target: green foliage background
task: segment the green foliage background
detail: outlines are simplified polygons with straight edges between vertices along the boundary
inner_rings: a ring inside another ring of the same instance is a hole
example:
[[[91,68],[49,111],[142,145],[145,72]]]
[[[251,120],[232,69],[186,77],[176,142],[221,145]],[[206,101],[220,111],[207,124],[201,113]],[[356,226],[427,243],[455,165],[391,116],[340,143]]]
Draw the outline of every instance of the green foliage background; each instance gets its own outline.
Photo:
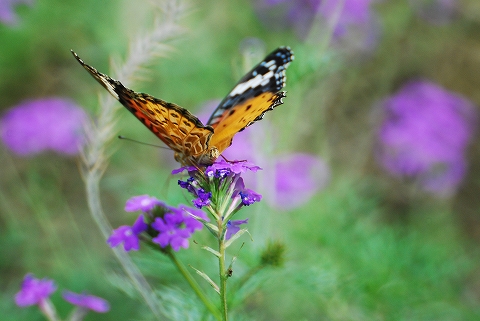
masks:
[[[278,153],[304,151],[322,156],[333,170],[330,184],[307,204],[290,212],[275,210],[262,203],[245,210],[243,215],[250,218],[253,243],[246,238],[234,270],[233,283],[257,263],[260,250],[269,239],[279,240],[286,245],[286,260],[283,268],[262,271],[234,295],[233,320],[480,320],[480,269],[479,258],[480,222],[479,203],[480,151],[477,136],[469,150],[469,172],[456,194],[444,200],[421,192],[411,184],[393,179],[379,169],[373,158],[374,133],[379,123],[373,107],[378,100],[396,90],[404,81],[413,77],[424,77],[462,94],[480,106],[480,7],[477,0],[462,0],[457,19],[448,25],[436,26],[419,19],[404,0],[386,0],[375,4],[382,28],[380,44],[371,57],[361,59],[319,42],[301,42],[290,31],[274,32],[262,25],[248,1],[189,1],[189,13],[180,19],[186,33],[169,43],[172,54],[158,59],[133,88],[176,103],[195,112],[204,101],[224,96],[242,73],[239,45],[247,37],[261,38],[269,51],[281,45],[289,45],[297,56],[289,69],[285,104],[266,116],[279,128],[278,144],[272,147]],[[151,320],[148,310],[122,277],[122,272],[90,216],[86,204],[83,182],[78,170],[79,159],[67,158],[51,153],[25,158],[15,156],[2,146],[0,156],[0,306],[2,320],[43,320],[36,308],[20,309],[14,305],[13,298],[26,272],[54,279],[61,289],[84,290],[107,299],[113,308],[105,315],[89,314],[85,320]],[[102,1],[37,0],[33,6],[18,6],[21,23],[12,27],[0,25],[0,109],[5,110],[25,99],[60,96],[73,98],[94,117],[98,109],[97,93],[103,90],[75,61],[69,52],[72,48],[88,63],[108,74],[110,57],[125,57],[129,42],[152,25],[152,8],[149,1],[106,0]],[[112,157],[102,182],[103,206],[113,226],[133,223],[132,216],[123,212],[124,203],[131,195],[150,194],[174,204],[186,201],[169,174],[173,165],[169,152],[116,140],[108,149]],[[161,297],[170,317],[181,312],[194,316],[199,306],[183,280],[165,258],[146,249],[132,255]],[[120,134],[155,144],[157,139],[125,110],[120,110],[118,124]],[[195,244],[179,254],[183,261],[209,273],[215,271],[214,261]],[[66,316],[70,308],[56,292],[52,299],[62,316]],[[200,244],[209,240],[205,231],[194,236]]]

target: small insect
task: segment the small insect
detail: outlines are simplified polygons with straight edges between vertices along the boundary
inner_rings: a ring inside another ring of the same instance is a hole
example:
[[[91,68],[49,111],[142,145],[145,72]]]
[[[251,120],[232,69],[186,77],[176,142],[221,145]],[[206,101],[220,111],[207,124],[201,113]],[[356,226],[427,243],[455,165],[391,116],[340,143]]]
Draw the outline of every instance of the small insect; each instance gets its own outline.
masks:
[[[225,98],[219,104],[205,125],[195,116],[186,109],[144,93],[137,93],[85,63],[76,53],[72,51],[73,55],[84,68],[125,107],[171,149],[175,152],[175,159],[184,166],[206,166],[212,164],[232,142],[234,135],[255,122],[263,118],[265,113],[282,104],[286,93],[280,90],[285,86],[286,76],[285,70],[294,58],[293,53],[289,47],[280,47],[268,55],[239,81]]]

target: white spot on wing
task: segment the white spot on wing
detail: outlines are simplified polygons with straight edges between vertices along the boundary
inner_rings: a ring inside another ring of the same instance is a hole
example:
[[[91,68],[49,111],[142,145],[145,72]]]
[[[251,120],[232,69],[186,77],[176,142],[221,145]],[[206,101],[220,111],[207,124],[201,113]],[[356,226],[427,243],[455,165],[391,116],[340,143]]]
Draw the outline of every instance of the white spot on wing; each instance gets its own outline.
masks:
[[[239,84],[234,88],[230,94],[231,97],[238,95],[240,95],[247,91],[248,89],[266,85],[269,81],[274,75],[274,71],[270,71],[264,75],[258,75],[255,77],[247,81]]]

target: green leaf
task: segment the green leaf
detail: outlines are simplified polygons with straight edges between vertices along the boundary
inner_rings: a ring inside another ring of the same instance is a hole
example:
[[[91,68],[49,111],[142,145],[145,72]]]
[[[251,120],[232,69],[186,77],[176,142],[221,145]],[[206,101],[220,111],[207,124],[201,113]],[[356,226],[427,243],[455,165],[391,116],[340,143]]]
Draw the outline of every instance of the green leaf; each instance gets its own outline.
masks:
[[[220,294],[219,288],[217,284],[205,273],[193,267],[194,266],[189,265],[190,267],[196,271],[196,273],[203,277],[213,288],[216,292]]]

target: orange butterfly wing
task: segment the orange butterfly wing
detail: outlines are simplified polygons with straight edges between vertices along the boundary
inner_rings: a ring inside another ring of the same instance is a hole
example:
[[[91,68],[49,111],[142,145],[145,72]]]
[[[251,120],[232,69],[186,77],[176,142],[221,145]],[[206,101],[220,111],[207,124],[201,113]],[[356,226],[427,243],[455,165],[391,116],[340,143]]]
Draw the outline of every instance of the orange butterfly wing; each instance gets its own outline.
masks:
[[[286,79],[285,70],[294,58],[293,53],[289,47],[280,47],[271,53],[240,80],[237,84],[219,105],[210,118],[207,124],[214,128],[214,134],[210,141],[210,145],[216,147],[220,154],[231,145],[234,135],[257,121],[262,119],[265,113],[282,104],[282,98],[285,97],[285,93],[279,91],[284,87]]]
[[[120,82],[113,79],[106,75],[99,72],[94,68],[84,63],[78,55],[72,51],[73,55],[88,72],[137,118],[170,148],[175,151],[175,158],[183,165],[193,165],[197,159],[200,159],[209,152],[209,142],[213,134],[213,128],[209,126],[204,126],[198,118],[193,115],[187,110],[175,104],[164,101],[143,93],[137,93],[130,89],[123,86]],[[212,155],[213,159],[219,155]]]

